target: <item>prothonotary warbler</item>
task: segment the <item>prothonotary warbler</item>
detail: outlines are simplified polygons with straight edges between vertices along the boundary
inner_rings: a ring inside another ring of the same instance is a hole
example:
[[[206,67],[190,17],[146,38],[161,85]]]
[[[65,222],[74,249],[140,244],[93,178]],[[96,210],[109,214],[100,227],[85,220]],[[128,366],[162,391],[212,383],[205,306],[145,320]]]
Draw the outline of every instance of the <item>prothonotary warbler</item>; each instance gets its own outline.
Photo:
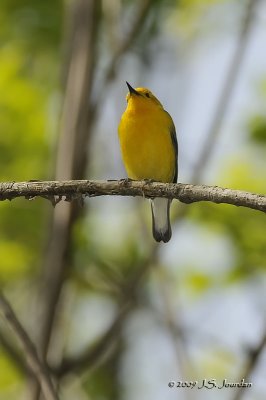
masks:
[[[171,117],[156,97],[146,88],[134,88],[128,83],[129,92],[126,97],[127,103],[127,107],[121,118],[118,130],[122,157],[128,177],[134,180],[143,180],[147,179],[162,182],[177,182],[177,156],[178,150],[175,127]],[[153,235],[156,241],[168,242],[171,237],[171,228],[169,214],[171,200],[164,198],[156,198],[151,201],[153,231]]]

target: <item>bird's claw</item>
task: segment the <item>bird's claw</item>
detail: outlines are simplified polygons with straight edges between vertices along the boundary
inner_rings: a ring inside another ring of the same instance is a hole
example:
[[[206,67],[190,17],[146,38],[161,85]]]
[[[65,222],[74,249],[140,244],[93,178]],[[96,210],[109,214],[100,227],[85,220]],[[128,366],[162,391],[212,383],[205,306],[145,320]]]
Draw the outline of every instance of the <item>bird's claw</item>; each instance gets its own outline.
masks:
[[[123,178],[119,180],[124,183],[129,183],[135,181],[133,179],[126,177],[128,178]]]

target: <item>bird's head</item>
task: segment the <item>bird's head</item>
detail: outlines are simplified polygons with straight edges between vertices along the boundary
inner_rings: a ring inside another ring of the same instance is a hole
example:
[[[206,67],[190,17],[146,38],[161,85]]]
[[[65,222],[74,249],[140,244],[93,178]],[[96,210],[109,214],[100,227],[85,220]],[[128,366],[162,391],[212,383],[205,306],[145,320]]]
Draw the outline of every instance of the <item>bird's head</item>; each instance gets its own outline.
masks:
[[[149,89],[140,87],[141,88],[134,88],[127,82],[126,81],[129,91],[129,92],[126,97],[126,99],[129,105],[137,106],[145,108],[156,106],[162,108],[163,108],[162,104],[159,101],[153,94]]]

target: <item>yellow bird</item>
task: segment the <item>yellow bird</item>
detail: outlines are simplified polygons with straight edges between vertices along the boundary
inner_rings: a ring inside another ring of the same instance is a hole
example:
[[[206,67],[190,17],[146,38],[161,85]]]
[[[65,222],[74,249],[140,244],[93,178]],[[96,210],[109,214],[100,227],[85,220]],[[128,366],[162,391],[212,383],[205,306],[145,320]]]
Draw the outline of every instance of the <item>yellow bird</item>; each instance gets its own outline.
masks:
[[[146,88],[134,88],[127,82],[129,92],[126,97],[127,103],[127,107],[121,118],[118,130],[122,157],[128,177],[134,180],[143,180],[147,179],[162,182],[177,182],[177,156],[178,150],[175,127],[171,117],[151,91]],[[171,237],[171,228],[169,214],[171,200],[164,198],[156,198],[151,201],[153,231],[153,235],[156,241],[168,242]]]

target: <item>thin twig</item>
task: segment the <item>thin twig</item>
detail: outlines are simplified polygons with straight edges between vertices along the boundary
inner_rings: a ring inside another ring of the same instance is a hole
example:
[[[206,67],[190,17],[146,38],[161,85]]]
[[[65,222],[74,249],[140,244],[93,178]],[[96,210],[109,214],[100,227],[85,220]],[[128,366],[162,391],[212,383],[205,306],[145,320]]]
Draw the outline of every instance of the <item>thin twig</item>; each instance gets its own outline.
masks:
[[[170,339],[172,343],[174,352],[176,357],[177,365],[177,370],[180,376],[180,379],[184,381],[188,378],[188,374],[193,375],[193,368],[187,349],[187,344],[185,340],[185,336],[183,328],[181,322],[180,304],[173,308],[173,304],[171,302],[169,290],[169,286],[166,281],[161,275],[164,274],[163,268],[160,264],[157,268],[157,270],[160,274],[158,281],[159,289],[163,305],[163,313],[162,318],[165,325],[168,329]],[[187,391],[184,393],[184,397],[188,400],[193,398],[191,391]]]
[[[255,348],[254,348],[249,351],[249,355],[246,366],[245,367],[241,375],[237,381],[240,382],[244,379],[244,382],[247,382],[254,371],[258,363],[260,357],[266,345],[266,333],[265,331],[261,339]],[[240,400],[244,394],[245,392],[244,387],[239,387],[233,399],[234,400]]]
[[[15,366],[24,374],[29,375],[32,377],[35,377],[32,373],[32,371],[28,366],[22,355],[18,350],[2,331],[0,331],[0,344],[11,360],[13,360]]]
[[[15,314],[9,303],[6,299],[2,293],[0,293],[0,311],[4,319],[5,319],[17,338],[25,354],[29,367],[36,379],[39,383],[41,387],[46,400],[60,400],[54,388],[50,377],[46,367],[41,361],[38,356],[37,352],[33,343],[25,330],[22,326]]]
[[[106,181],[73,180],[67,181],[44,181],[22,182],[8,182],[0,184],[0,200],[11,200],[17,197],[25,197],[29,199],[39,196],[49,199],[54,204],[60,201],[64,196],[66,201],[79,200],[85,196],[93,197],[106,195],[135,196],[144,196],[148,198],[161,197],[172,199],[177,199],[182,202],[187,204],[195,202],[206,201],[217,203],[222,203],[245,207],[266,212],[266,197],[265,195],[214,186],[184,184],[180,183],[176,184],[145,181],[130,181],[122,179],[118,181],[114,180]]]
[[[114,54],[107,68],[104,81],[105,85],[109,81],[113,79],[119,62],[121,58],[132,46],[135,41],[142,31],[142,28],[145,22],[150,10],[153,5],[153,0],[140,0],[139,3],[134,21],[129,32],[125,37],[125,38],[121,43],[117,50]]]
[[[132,277],[128,278],[124,284],[120,289],[119,303],[122,304],[121,308],[116,317],[111,325],[99,340],[91,347],[81,355],[77,355],[70,358],[63,359],[61,365],[54,368],[52,368],[52,372],[59,378],[73,371],[79,371],[83,369],[90,370],[94,368],[98,364],[103,357],[105,361],[108,359],[108,351],[112,345],[117,343],[124,321],[132,310],[136,304],[136,295],[141,283],[152,265],[157,253],[157,250],[155,250],[152,257],[144,260],[138,266],[134,272]]]
[[[124,38],[112,56],[101,80],[102,82],[102,86],[93,105],[92,103],[90,118],[95,120],[101,108],[102,103],[106,94],[107,87],[112,83],[117,75],[119,65],[124,56],[132,47],[132,46],[142,32],[144,26],[147,18],[151,9],[154,5],[154,2],[151,0],[139,0],[136,12],[135,18],[134,18],[130,29],[128,33]]]
[[[87,371],[95,366],[104,356],[119,335],[122,325],[126,317],[131,309],[131,304],[129,303],[123,307],[111,325],[103,335],[97,342],[96,344],[91,347],[86,351],[83,354],[63,359],[61,365],[52,371],[60,378],[65,375],[71,372],[75,371],[79,371],[85,368]]]
[[[239,35],[235,51],[229,67],[221,93],[218,99],[217,107],[216,107],[213,118],[211,122],[209,130],[206,136],[206,139],[193,173],[191,180],[192,183],[199,183],[202,174],[211,156],[217,141],[218,136],[225,118],[233,91],[236,85],[242,63],[246,52],[249,36],[250,36],[253,19],[255,6],[259,0],[249,0],[243,20],[241,27],[240,25]]]

